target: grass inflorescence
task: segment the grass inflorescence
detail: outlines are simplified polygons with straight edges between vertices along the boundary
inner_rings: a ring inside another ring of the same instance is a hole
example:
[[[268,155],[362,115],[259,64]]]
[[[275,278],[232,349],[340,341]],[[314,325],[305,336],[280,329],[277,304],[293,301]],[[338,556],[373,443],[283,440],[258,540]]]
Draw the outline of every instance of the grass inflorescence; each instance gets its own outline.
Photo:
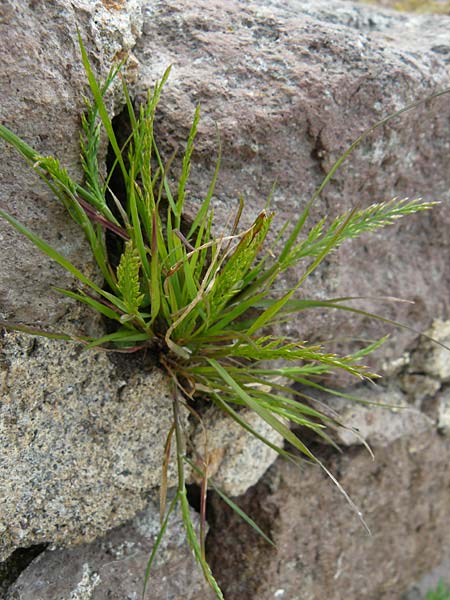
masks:
[[[82,58],[92,95],[82,119],[81,152],[85,183],[76,183],[56,158],[41,155],[1,124],[0,136],[15,147],[50,188],[82,230],[105,282],[101,287],[57,251],[1,208],[0,215],[76,279],[77,288],[65,289],[55,286],[58,292],[88,306],[116,325],[109,333],[99,338],[78,337],[62,332],[48,333],[29,325],[1,323],[7,327],[39,335],[82,342],[87,349],[100,347],[123,352],[136,352],[148,347],[154,351],[172,383],[173,421],[164,452],[168,458],[172,441],[176,448],[179,488],[167,507],[165,477],[161,487],[161,530],[153,549],[145,579],[144,592],[157,548],[164,534],[171,511],[180,505],[189,542],[207,580],[219,598],[224,598],[207,564],[204,551],[204,526],[198,536],[190,517],[185,478],[186,464],[205,480],[201,515],[203,519],[208,474],[187,456],[180,418],[180,404],[204,397],[282,456],[297,462],[298,456],[264,438],[242,417],[241,406],[253,410],[300,454],[317,463],[328,473],[355,509],[350,498],[289,425],[306,428],[333,444],[328,430],[345,425],[340,420],[313,407],[304,393],[293,392],[290,385],[296,383],[321,389],[318,377],[344,371],[362,380],[376,377],[360,361],[384,341],[374,342],[353,355],[341,356],[325,351],[321,346],[272,334],[271,328],[291,315],[313,307],[353,309],[345,304],[345,299],[318,301],[299,299],[295,294],[326,256],[346,240],[394,223],[399,218],[432,208],[434,202],[401,199],[352,210],[329,222],[325,218],[308,229],[309,208],[340,165],[362,139],[363,135],[342,155],[290,230],[276,237],[276,244],[266,242],[274,215],[269,204],[244,231],[238,227],[244,204],[240,204],[229,231],[214,234],[212,202],[220,160],[220,151],[213,181],[192,222],[187,228],[182,222],[192,157],[200,113],[197,107],[186,145],[177,186],[168,181],[169,165],[164,162],[153,133],[157,106],[170,69],[148,94],[146,103],[135,112],[126,84],[122,79],[131,132],[125,143],[120,147],[104,100],[122,65],[114,66],[103,84],[97,81],[80,38]],[[102,130],[107,135],[115,160],[104,178],[98,160]],[[303,265],[303,272],[291,290],[276,292],[274,285],[285,271]],[[126,191],[119,199],[111,189],[110,179],[118,171]],[[261,529],[218,489],[224,500],[263,536]],[[107,249],[106,233],[121,251],[113,259]]]

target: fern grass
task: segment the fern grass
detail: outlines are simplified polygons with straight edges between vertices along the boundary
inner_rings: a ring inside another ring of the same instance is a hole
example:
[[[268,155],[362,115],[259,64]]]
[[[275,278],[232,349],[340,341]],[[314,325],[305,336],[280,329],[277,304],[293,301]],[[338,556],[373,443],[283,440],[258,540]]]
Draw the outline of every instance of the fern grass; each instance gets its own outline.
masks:
[[[352,210],[329,223],[325,218],[307,230],[309,210],[315,199],[342,162],[365,136],[361,136],[334,166],[287,236],[277,235],[277,243],[268,248],[266,240],[273,218],[269,203],[246,231],[238,230],[243,204],[238,207],[231,231],[216,236],[212,232],[213,214],[210,207],[220,162],[220,150],[213,181],[186,236],[181,230],[192,156],[200,113],[197,107],[187,141],[178,185],[173,188],[168,179],[169,165],[163,161],[153,133],[155,114],[170,68],[148,95],[146,104],[135,113],[126,84],[122,81],[132,132],[123,147],[119,146],[104,98],[122,65],[114,66],[103,84],[97,82],[80,38],[82,58],[94,101],[88,101],[82,121],[81,156],[86,179],[82,185],[72,180],[56,158],[42,156],[1,124],[0,136],[17,150],[36,172],[45,181],[82,230],[106,283],[102,288],[21,223],[0,209],[0,215],[48,256],[65,268],[77,282],[75,289],[54,288],[58,292],[84,304],[115,323],[115,331],[99,338],[74,337],[62,332],[48,333],[26,325],[0,322],[3,326],[35,334],[81,342],[88,348],[101,346],[111,350],[136,351],[151,346],[172,380],[174,424],[166,445],[168,455],[173,431],[177,450],[178,488],[174,499],[165,511],[166,482],[162,481],[162,525],[145,576],[144,594],[151,566],[171,511],[180,505],[189,544],[218,599],[223,597],[204,557],[204,532],[197,536],[189,515],[184,470],[186,464],[195,465],[187,455],[178,415],[180,402],[204,397],[285,458],[298,463],[299,457],[264,438],[243,419],[238,408],[249,407],[304,456],[322,466],[357,512],[350,498],[299,437],[290,430],[289,424],[299,425],[332,443],[327,431],[344,425],[336,414],[333,418],[312,407],[305,393],[291,392],[291,382],[323,390],[318,377],[342,370],[361,380],[376,378],[360,361],[384,340],[379,341],[352,355],[342,357],[306,342],[270,335],[271,326],[291,315],[316,306],[362,312],[343,304],[347,299],[309,301],[296,299],[296,292],[330,252],[334,251],[346,240],[394,223],[399,218],[432,208],[435,203],[403,199]],[[102,179],[98,162],[99,145],[102,129],[107,136],[116,159],[106,178]],[[279,276],[295,265],[304,271],[293,288],[278,294],[272,290]],[[110,258],[105,241],[106,231],[122,249],[117,267]],[[118,199],[110,189],[111,176],[118,170],[127,192]],[[251,525],[262,532],[229,498],[225,500]],[[207,480],[207,469],[200,474]],[[389,120],[384,119],[369,131]]]

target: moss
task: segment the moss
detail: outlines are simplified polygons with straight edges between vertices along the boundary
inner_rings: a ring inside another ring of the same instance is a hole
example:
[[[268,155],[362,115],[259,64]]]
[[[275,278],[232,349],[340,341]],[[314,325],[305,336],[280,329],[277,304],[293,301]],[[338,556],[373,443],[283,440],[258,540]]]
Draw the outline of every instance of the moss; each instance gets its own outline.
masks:
[[[366,3],[379,5],[383,7],[392,8],[399,11],[404,12],[430,13],[439,14],[445,14],[450,15],[450,1],[446,0],[442,1],[443,0],[364,0]]]

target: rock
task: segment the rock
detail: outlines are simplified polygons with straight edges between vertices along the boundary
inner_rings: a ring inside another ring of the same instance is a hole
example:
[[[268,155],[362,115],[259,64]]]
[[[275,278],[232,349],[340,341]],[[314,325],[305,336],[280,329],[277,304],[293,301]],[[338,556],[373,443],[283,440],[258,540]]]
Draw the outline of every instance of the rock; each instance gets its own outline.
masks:
[[[415,372],[424,373],[444,383],[450,381],[450,320],[446,321],[437,319],[433,322],[432,326],[426,333],[429,338],[424,338],[418,348],[412,355],[409,368],[410,372]],[[439,344],[432,340],[436,340]]]
[[[56,154],[75,177],[81,178],[78,143],[79,122],[86,86],[73,23],[77,23],[97,71],[105,74],[113,57],[132,49],[141,67],[132,92],[137,100],[170,63],[174,65],[156,128],[165,157],[186,138],[196,103],[201,101],[203,116],[189,189],[190,212],[209,187],[217,145],[214,123],[218,123],[223,144],[223,164],[215,196],[216,231],[222,229],[242,192],[248,204],[241,226],[248,225],[261,210],[277,176],[279,183],[272,202],[278,216],[273,232],[295,218],[338,156],[367,126],[409,102],[449,85],[448,16],[408,18],[349,3],[263,0],[249,3],[238,0],[164,0],[160,2],[56,0],[43,11],[38,3],[7,0],[1,5],[0,48],[3,57],[1,119],[43,154]],[[159,484],[162,444],[171,421],[167,387],[159,371],[127,370],[123,363],[113,364],[105,354],[79,354],[76,347],[49,341],[27,342],[23,336],[5,337],[1,431],[2,556],[17,547],[40,543],[71,544],[91,539],[130,518],[144,506],[148,491]],[[284,584],[303,572],[302,589],[313,591],[321,571],[332,598],[334,579],[338,590],[370,589],[364,578],[370,575],[405,581],[414,562],[425,570],[442,547],[444,504],[435,474],[443,469],[448,440],[408,431],[408,435],[387,437],[374,464],[356,448],[334,463],[344,472],[344,485],[367,497],[380,512],[376,522],[385,537],[374,540],[375,563],[364,562],[365,541],[352,547],[358,531],[316,471],[305,471],[301,480],[285,464],[270,484],[272,492],[260,500],[251,491],[246,500],[274,530],[285,553],[278,576],[258,542],[252,547],[243,533],[244,558],[234,567],[235,585],[277,594],[296,594],[300,584]],[[364,306],[422,330],[449,312],[449,125],[450,105],[444,97],[387,124],[361,145],[335,177],[311,212],[313,222],[328,213],[331,218],[355,205],[409,195],[444,201],[433,212],[404,220],[397,227],[348,244],[327,260],[303,288],[302,295],[322,298],[353,295],[396,296],[415,300],[415,305],[391,303],[385,309],[372,300]],[[66,300],[54,296],[49,287],[71,285],[68,277],[1,222],[1,311],[7,319],[55,324],[67,309]],[[94,269],[80,234],[47,191],[9,147],[2,144],[0,203],[89,273]],[[286,324],[285,333],[312,341],[338,337],[344,351],[347,338],[372,339],[381,335],[380,323],[355,315],[315,311]],[[67,592],[94,594],[100,589],[95,567],[84,570],[82,563]],[[416,334],[402,330],[377,354],[387,362],[401,355]],[[242,529],[216,527],[223,566],[212,556],[226,581],[228,569],[220,536],[225,532],[234,548]],[[388,564],[386,550],[404,541],[421,549]],[[224,485],[242,485],[242,475],[222,476]],[[290,287],[300,274],[294,271],[278,285]],[[371,585],[378,600],[384,592],[379,581]],[[120,97],[117,91],[110,110],[120,111]],[[431,440],[428,449],[418,452],[418,440]],[[235,576],[250,564],[242,583]],[[336,547],[343,557],[339,566]],[[323,533],[321,523],[331,524]]]
[[[210,527],[207,554],[227,600],[256,599],[260,600],[289,599],[315,600],[319,598],[338,600],[389,600],[401,597],[420,576],[439,564],[450,552],[450,532],[448,526],[450,515],[449,461],[450,439],[430,431],[403,437],[384,447],[375,447],[375,461],[363,448],[347,451],[342,455],[326,453],[319,455],[361,510],[372,532],[370,537],[343,497],[325,474],[307,464],[302,468],[279,459],[256,486],[239,501],[240,506],[268,533],[276,544],[274,549],[216,499],[209,518]]]
[[[2,507],[0,526],[0,557],[4,560],[15,548],[44,543],[71,544],[93,539],[129,519],[144,506],[148,491],[160,486],[165,441],[173,420],[168,383],[160,370],[141,363],[139,370],[127,368],[126,364],[114,364],[106,353],[82,350],[79,345],[41,339],[36,340],[22,334],[5,334],[3,340],[3,360],[7,368],[3,371],[2,398],[0,406],[0,503]],[[169,485],[176,484],[175,467],[172,463],[169,472]]]
[[[4,0],[1,7],[0,34],[0,52],[2,59],[0,86],[2,93],[0,120],[43,155],[56,155],[75,179],[82,180],[79,148],[80,116],[84,108],[83,96],[86,92],[87,85],[77,40],[77,26],[99,72],[106,74],[114,57],[130,50],[136,41],[142,25],[141,0],[92,2],[85,0],[70,2],[58,0],[47,5],[45,10],[36,1]],[[51,289],[55,285],[66,287],[73,281],[64,271],[44,256],[5,222],[0,219],[0,251],[2,258],[0,269],[0,308],[3,318],[34,324],[38,321],[51,324],[66,311],[68,300]],[[78,227],[68,219],[66,212],[56,201],[46,186],[12,148],[0,141],[2,157],[0,164],[0,206],[54,246],[79,267],[92,272],[91,256]]]
[[[438,396],[439,403],[438,404],[438,422],[437,424],[438,430],[445,434],[450,435],[450,390],[447,390]]]
[[[335,160],[364,129],[389,113],[450,84],[448,69],[450,16],[407,16],[347,2],[259,0],[255,2],[207,0],[169,0],[145,6],[143,34],[133,51],[141,66],[135,94],[139,99],[171,63],[173,68],[160,105],[158,134],[166,157],[185,142],[196,104],[201,103],[202,118],[189,188],[188,210],[193,211],[208,188],[215,165],[217,150],[215,123],[219,126],[222,142],[222,165],[214,200],[217,230],[221,230],[237,207],[237,200],[242,193],[246,202],[242,226],[248,225],[264,206],[274,181],[279,179],[271,205],[277,214],[272,235],[287,221],[294,221]],[[321,298],[345,296],[392,296],[413,300],[416,304],[368,302],[355,304],[424,331],[435,317],[449,311],[449,230],[449,103],[445,96],[388,123],[359,148],[334,177],[311,213],[311,224],[326,213],[331,217],[354,206],[405,196],[443,201],[432,212],[403,220],[400,225],[349,243],[327,260],[303,287],[302,296]],[[354,314],[316,310],[288,322],[287,332],[301,339],[320,340],[333,337],[374,339],[381,335],[382,324]],[[390,360],[400,355],[416,334],[401,329],[378,355]],[[287,288],[303,273],[303,264],[278,285]]]
[[[278,454],[264,443],[246,431],[228,416],[217,409],[211,409],[204,417],[204,424],[197,426],[192,438],[192,442],[198,455],[203,458],[197,462],[204,472],[204,456],[208,456],[208,474],[214,482],[218,486],[227,494],[234,496],[243,494],[260,479],[267,469],[277,458]],[[283,438],[252,411],[246,409],[240,412],[240,416],[259,434],[275,445],[283,448]]]
[[[137,600],[142,594],[144,577],[149,557],[159,529],[159,508],[151,501],[147,508],[128,523],[112,531],[106,536],[93,543],[64,550],[60,549],[46,550],[23,572],[7,594],[4,600]],[[147,600],[193,600],[197,598],[212,600],[215,596],[208,587],[186,541],[180,513],[172,513],[166,534],[159,549],[151,574],[146,595]],[[193,524],[198,525],[198,519],[192,511]]]
[[[379,386],[361,388],[357,387],[350,392],[356,397],[361,399],[361,403],[329,395],[321,398],[325,405],[335,411],[346,428],[340,428],[335,431],[335,438],[338,443],[348,446],[365,442],[371,446],[386,446],[400,438],[426,432],[433,429],[434,425],[433,420],[410,404],[407,398],[400,390],[393,388],[384,388]]]
[[[443,582],[446,589],[450,587],[450,554],[445,557],[441,563],[430,572],[424,575],[411,589],[408,593],[402,596],[401,600],[422,600],[431,591],[435,591]],[[444,600],[445,600],[445,596],[443,596]]]
[[[4,599],[9,588],[16,580],[20,574],[32,561],[36,557],[45,550],[46,545],[37,545],[27,548],[22,548],[15,551],[11,555],[7,560],[0,563],[0,598]]]
[[[409,373],[407,372],[399,378],[401,387],[411,399],[415,406],[419,408],[424,406],[424,403],[428,401],[430,398],[434,397],[441,387],[441,382],[433,377],[418,373]]]

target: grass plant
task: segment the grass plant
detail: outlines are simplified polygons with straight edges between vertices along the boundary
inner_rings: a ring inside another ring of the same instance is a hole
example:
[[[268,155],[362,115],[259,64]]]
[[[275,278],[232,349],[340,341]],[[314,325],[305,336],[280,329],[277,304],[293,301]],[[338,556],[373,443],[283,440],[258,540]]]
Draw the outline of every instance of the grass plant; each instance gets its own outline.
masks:
[[[450,600],[450,587],[446,586],[443,579],[440,580],[437,586],[434,590],[429,590],[426,595],[425,600]]]
[[[170,68],[148,94],[146,103],[135,111],[125,82],[121,79],[132,132],[126,142],[120,146],[104,101],[123,64],[114,66],[103,83],[97,81],[80,38],[82,59],[92,95],[82,119],[81,155],[85,178],[84,184],[74,181],[56,157],[41,155],[2,124],[0,136],[20,153],[37,175],[43,179],[84,233],[106,284],[101,287],[46,242],[1,208],[0,216],[72,275],[77,285],[69,290],[54,286],[59,293],[84,304],[115,324],[114,331],[97,338],[38,330],[35,326],[1,322],[6,327],[53,338],[80,341],[87,349],[100,347],[119,352],[137,352],[145,348],[155,352],[172,385],[173,423],[166,444],[166,459],[175,445],[179,484],[175,495],[167,506],[165,478],[161,487],[161,528],[145,573],[144,595],[152,564],[171,512],[180,506],[189,543],[206,579],[219,598],[224,598],[207,563],[204,550],[204,526],[198,535],[190,518],[185,476],[186,464],[204,479],[201,514],[203,526],[208,473],[189,457],[179,416],[181,403],[189,406],[192,399],[205,398],[286,459],[299,462],[299,454],[322,466],[357,512],[345,491],[299,437],[290,430],[289,423],[313,432],[333,444],[329,431],[345,424],[311,406],[306,395],[291,390],[292,382],[317,388],[321,377],[342,370],[361,380],[376,378],[361,361],[384,341],[376,341],[353,355],[339,356],[308,342],[272,335],[271,328],[291,315],[317,306],[357,310],[346,305],[346,299],[331,299],[325,302],[298,299],[296,292],[324,259],[346,240],[397,222],[399,218],[432,208],[433,202],[403,199],[353,209],[330,222],[324,218],[309,228],[308,216],[312,205],[343,161],[370,131],[388,121],[392,115],[368,130],[338,160],[290,230],[281,231],[273,245],[265,242],[274,216],[269,203],[248,229],[240,230],[241,202],[229,231],[214,234],[212,201],[220,160],[220,151],[214,177],[192,223],[186,228],[182,214],[188,198],[187,187],[200,112],[197,107],[186,145],[177,186],[168,181],[169,166],[163,159],[154,136],[155,114]],[[253,410],[297,451],[297,455],[268,441],[242,418],[241,406]],[[116,159],[104,179],[98,160],[102,129],[107,137]],[[303,271],[292,289],[276,293],[274,286],[281,274],[295,266]],[[119,199],[110,188],[111,177],[118,172],[127,191]],[[121,250],[115,263],[105,243],[106,232]],[[222,496],[248,523],[267,538],[254,522],[218,490]]]

